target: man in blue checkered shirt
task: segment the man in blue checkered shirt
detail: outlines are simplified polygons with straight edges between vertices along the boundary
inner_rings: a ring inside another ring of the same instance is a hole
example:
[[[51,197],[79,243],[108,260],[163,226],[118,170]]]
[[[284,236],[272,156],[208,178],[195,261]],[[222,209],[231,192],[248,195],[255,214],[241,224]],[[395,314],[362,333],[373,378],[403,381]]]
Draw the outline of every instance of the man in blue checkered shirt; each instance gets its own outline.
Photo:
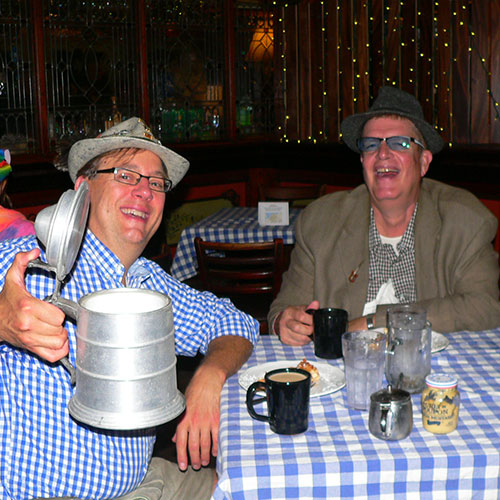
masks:
[[[155,437],[154,429],[121,432],[98,430],[78,423],[69,416],[67,404],[73,393],[68,373],[58,361],[66,355],[75,363],[76,326],[57,306],[40,300],[54,292],[55,279],[52,274],[26,268],[29,262],[39,256],[45,261],[45,255],[34,236],[11,240],[0,244],[0,450],[0,499],[66,498],[87,499],[139,499],[153,500],[210,498],[216,474],[206,466],[217,451],[220,392],[226,379],[246,361],[258,336],[258,322],[235,308],[228,300],[222,300],[207,292],[201,293],[175,280],[154,263],[140,256],[148,242],[160,225],[166,193],[181,180],[189,165],[186,160],[160,144],[141,120],[132,118],[111,128],[97,138],[81,140],[73,145],[68,156],[68,169],[76,188],[85,180],[89,183],[90,207],[88,227],[79,255],[61,291],[61,296],[76,302],[84,295],[99,290],[126,286],[161,291],[172,299],[177,354],[191,356],[201,351],[205,357],[186,390],[186,410],[176,429],[177,465],[158,458],[151,459]]]

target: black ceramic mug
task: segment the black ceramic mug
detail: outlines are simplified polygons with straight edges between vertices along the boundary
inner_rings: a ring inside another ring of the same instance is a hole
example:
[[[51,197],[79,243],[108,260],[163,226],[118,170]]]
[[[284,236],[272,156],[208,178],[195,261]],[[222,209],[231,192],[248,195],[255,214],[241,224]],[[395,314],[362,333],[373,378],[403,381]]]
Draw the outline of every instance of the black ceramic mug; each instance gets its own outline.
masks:
[[[329,359],[334,359],[342,357],[342,349],[341,338],[343,333],[347,330],[348,320],[348,314],[346,310],[334,308],[323,308],[318,310],[308,309],[306,312],[313,315],[314,332],[313,335],[315,355],[322,358]]]
[[[273,432],[280,434],[298,434],[306,431],[308,427],[310,389],[311,381],[310,373],[304,370],[293,368],[283,368],[268,372],[265,376],[265,381],[258,381],[250,385],[247,391],[246,403],[249,414],[255,419],[262,421],[268,421]],[[253,406],[260,401],[254,399],[256,392],[260,389],[265,389],[268,409],[268,415],[257,414]]]

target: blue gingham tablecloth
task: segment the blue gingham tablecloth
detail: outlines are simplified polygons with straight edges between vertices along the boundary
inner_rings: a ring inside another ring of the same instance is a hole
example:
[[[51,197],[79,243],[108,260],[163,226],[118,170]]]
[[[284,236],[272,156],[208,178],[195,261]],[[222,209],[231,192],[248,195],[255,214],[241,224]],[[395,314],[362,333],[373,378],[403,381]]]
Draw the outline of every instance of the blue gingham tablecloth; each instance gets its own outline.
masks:
[[[435,435],[426,431],[422,426],[420,394],[412,396],[414,425],[410,436],[403,440],[391,442],[377,439],[368,431],[368,412],[347,409],[345,388],[331,394],[310,399],[309,429],[304,434],[292,436],[276,435],[270,429],[268,423],[250,418],[245,405],[245,391],[238,385],[238,373],[230,378],[224,387],[221,402],[221,418],[217,464],[219,481],[212,499],[354,499],[499,499],[500,484],[500,328],[492,331],[452,333],[448,335],[451,344],[443,351],[433,354],[432,372],[442,371],[458,377],[461,396],[458,429],[447,435]],[[253,354],[242,370],[260,363],[287,359],[295,361],[305,357],[312,362],[327,362],[343,368],[343,360],[321,360],[315,357],[311,344],[304,347],[284,346],[276,336],[262,336]],[[259,412],[266,412],[264,403],[257,407]]]
[[[171,275],[181,281],[194,276],[197,272],[197,261],[194,240],[197,236],[209,241],[240,243],[263,241],[271,241],[277,238],[282,238],[285,244],[294,244],[294,223],[301,209],[291,208],[289,212],[289,226],[260,226],[258,222],[258,209],[254,207],[235,207],[221,209],[212,215],[184,229],[177,247],[171,269]]]

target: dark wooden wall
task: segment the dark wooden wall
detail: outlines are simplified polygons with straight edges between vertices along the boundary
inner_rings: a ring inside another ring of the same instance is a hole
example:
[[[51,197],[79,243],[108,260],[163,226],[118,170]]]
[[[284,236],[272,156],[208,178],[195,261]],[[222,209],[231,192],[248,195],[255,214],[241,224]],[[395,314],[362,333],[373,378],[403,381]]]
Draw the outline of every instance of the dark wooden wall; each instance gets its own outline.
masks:
[[[277,76],[283,83],[283,105],[278,111],[283,127],[282,140],[287,141],[338,141],[340,120],[353,113],[366,110],[382,85],[395,85],[416,95],[422,104],[427,120],[434,124],[449,144],[500,144],[500,0],[299,0],[281,4],[275,29],[277,48]]]

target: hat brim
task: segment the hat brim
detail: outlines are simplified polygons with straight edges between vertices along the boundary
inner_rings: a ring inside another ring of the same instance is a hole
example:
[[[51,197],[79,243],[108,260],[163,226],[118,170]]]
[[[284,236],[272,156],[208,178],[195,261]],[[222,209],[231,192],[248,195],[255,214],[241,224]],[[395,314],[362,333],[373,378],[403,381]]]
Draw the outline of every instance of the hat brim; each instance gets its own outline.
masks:
[[[357,146],[357,139],[361,137],[363,128],[367,121],[375,117],[383,115],[397,115],[408,119],[413,122],[422,135],[428,150],[433,153],[437,153],[442,149],[444,144],[442,138],[434,128],[427,122],[401,112],[395,112],[394,109],[378,109],[378,110],[352,115],[344,119],[341,125],[342,138],[349,148],[356,152],[361,153]]]
[[[167,176],[172,182],[174,188],[184,176],[189,167],[189,162],[183,157],[171,150],[153,141],[136,137],[113,136],[88,139],[83,139],[75,143],[70,150],[68,158],[68,167],[69,175],[74,183],[76,180],[78,171],[90,161],[100,155],[117,149],[130,148],[146,149],[154,153],[160,158],[166,169]]]

